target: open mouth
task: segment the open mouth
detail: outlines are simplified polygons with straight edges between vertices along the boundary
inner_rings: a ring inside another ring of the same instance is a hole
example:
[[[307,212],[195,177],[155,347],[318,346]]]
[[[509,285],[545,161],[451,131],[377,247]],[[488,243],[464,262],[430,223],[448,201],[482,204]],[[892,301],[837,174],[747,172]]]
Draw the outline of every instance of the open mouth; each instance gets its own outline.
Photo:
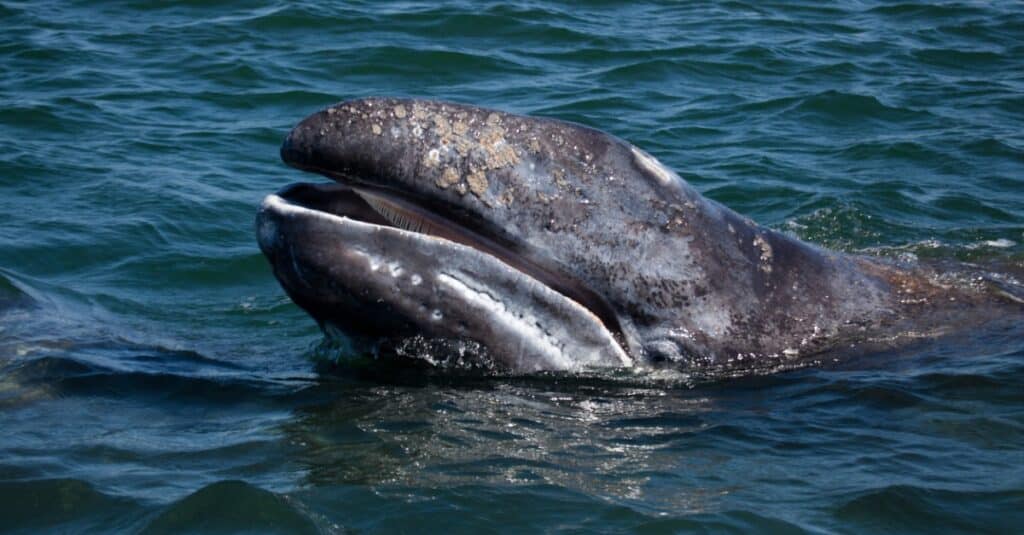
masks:
[[[431,236],[469,247],[495,258],[514,269],[536,280],[593,313],[625,352],[627,345],[620,324],[609,303],[602,297],[571,276],[533,260],[523,249],[499,237],[493,237],[458,221],[445,217],[398,193],[371,186],[360,181],[352,185],[340,183],[301,183],[290,185],[271,197],[274,202],[315,212],[355,220],[363,223]]]

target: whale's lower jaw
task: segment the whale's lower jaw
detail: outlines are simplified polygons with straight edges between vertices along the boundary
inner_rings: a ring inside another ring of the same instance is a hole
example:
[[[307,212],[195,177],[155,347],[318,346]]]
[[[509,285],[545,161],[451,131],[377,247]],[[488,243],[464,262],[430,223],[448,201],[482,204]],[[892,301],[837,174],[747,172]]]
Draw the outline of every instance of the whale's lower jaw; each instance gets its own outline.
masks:
[[[397,345],[425,362],[450,360],[451,355],[431,355],[425,348],[472,351],[473,365],[516,373],[608,367],[631,367],[634,361],[593,311],[541,281],[553,275],[533,269],[529,262],[506,262],[514,253],[484,238],[382,193],[350,188],[339,184],[294,185],[264,199],[257,218],[258,241],[286,292],[328,331],[363,340],[405,340]]]

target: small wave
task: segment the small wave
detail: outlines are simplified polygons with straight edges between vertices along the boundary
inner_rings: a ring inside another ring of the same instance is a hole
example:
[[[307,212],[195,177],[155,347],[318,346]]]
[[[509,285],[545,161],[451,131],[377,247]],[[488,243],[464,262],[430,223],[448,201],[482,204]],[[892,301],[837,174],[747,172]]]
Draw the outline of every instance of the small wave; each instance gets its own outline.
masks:
[[[622,83],[634,84],[641,81],[651,81],[669,79],[683,75],[699,77],[725,77],[729,79],[750,80],[760,76],[770,75],[772,72],[769,67],[754,63],[747,64],[724,60],[676,58],[676,59],[659,58],[640,61],[635,61],[599,70],[594,75],[606,86]]]
[[[867,10],[868,13],[906,17],[915,16],[917,20],[957,18],[959,17],[985,15],[984,10],[966,5],[962,3],[954,3],[942,4],[927,2],[903,2],[874,7]]]
[[[1011,163],[1018,164],[1024,160],[1024,148],[1017,147],[1008,139],[1004,138],[986,137],[980,138],[971,138],[962,142],[961,149],[975,156],[986,158],[1001,158]],[[1020,186],[1021,177],[1017,177],[1016,186]]]
[[[892,485],[861,493],[849,499],[834,511],[835,517],[845,524],[855,526],[857,531],[888,532],[946,532],[955,531],[969,533],[1015,533],[1024,523],[1024,489],[992,490],[988,491],[940,489],[907,485]]]
[[[99,342],[91,344],[72,343],[50,347],[43,345],[37,347],[33,352],[9,363],[2,369],[4,384],[10,388],[0,389],[0,401],[17,402],[71,395],[122,396],[140,399],[170,400],[176,403],[239,403],[248,400],[269,401],[289,396],[311,385],[309,379],[296,377],[256,376],[249,370],[233,363],[212,359],[191,351],[178,351]]]
[[[27,306],[31,306],[34,302],[31,296],[11,279],[1,268],[0,271],[0,315],[6,310],[13,308],[23,308]]]
[[[975,51],[941,48],[917,50],[912,53],[913,58],[924,64],[941,67],[970,70],[973,74],[988,69],[996,69],[1002,67],[1007,61],[1007,57],[997,53],[988,51]]]
[[[891,165],[891,160],[904,160],[916,163],[925,162],[933,166],[938,162],[948,161],[948,166],[954,168],[962,166],[963,162],[951,157],[946,153],[934,149],[917,141],[907,140],[879,141],[874,140],[870,141],[859,141],[837,149],[837,155],[851,161],[876,160]]]
[[[1014,240],[999,237],[976,239],[980,232],[964,230],[959,232],[949,233],[940,238],[934,237],[900,243],[881,245],[870,245],[852,249],[859,253],[892,258],[914,264],[922,260],[942,261],[953,260],[971,263],[975,266],[946,266],[944,270],[965,271],[969,268],[979,276],[988,277],[992,276],[1001,277],[1005,275],[1002,271],[1013,266],[1004,265],[1017,256],[1019,243]],[[796,219],[788,223],[799,233],[806,230]],[[1010,280],[1009,284],[1020,284]]]
[[[800,71],[801,76],[807,76],[811,79],[834,78],[845,80],[852,79],[861,72],[862,67],[850,61],[843,60],[829,63],[817,64],[804,68]]]
[[[1008,249],[1016,246],[1017,242],[1009,239],[1001,238],[996,239],[991,239],[965,245],[965,248],[970,249],[988,248],[1001,249]]]
[[[818,197],[798,209],[804,214],[788,219],[784,227],[796,234],[799,238],[834,249],[845,251],[855,251],[877,246],[882,239],[898,240],[909,233],[910,229],[900,229],[891,221],[886,221],[868,207],[860,203]]]
[[[43,479],[23,481],[0,482],[0,516],[3,530],[31,533],[59,531],[73,533],[109,531],[129,531],[146,512],[145,508],[133,501],[99,492],[87,482],[76,479]]]
[[[279,6],[241,14],[237,19],[220,18],[214,22],[233,31],[241,29],[262,34],[285,31],[300,31],[313,25],[335,25],[345,27],[352,27],[376,24],[380,19],[365,10],[348,9],[337,11],[319,8],[316,4],[284,4]]]
[[[379,76],[388,74],[440,76],[449,79],[476,79],[490,72],[500,76],[531,73],[531,69],[506,55],[498,56],[475,53],[467,50],[456,50],[441,48],[417,48],[383,45],[372,45],[348,51],[348,53],[360,55],[364,60],[355,65],[347,65],[344,72],[349,76]],[[323,57],[328,66],[338,62],[338,51],[334,49],[309,52],[312,57]]]
[[[806,533],[807,529],[777,517],[767,516],[752,511],[732,510],[715,514],[702,514],[683,519],[668,519],[657,521],[650,521],[637,529],[641,532],[651,529],[655,532],[743,533]]]
[[[928,112],[915,110],[884,104],[876,96],[840,92],[831,90],[800,98],[792,111],[804,113],[809,118],[816,118],[831,124],[840,124],[844,126],[861,125],[868,121],[880,121],[898,123],[930,116]]]
[[[210,484],[168,506],[144,527],[140,532],[148,534],[195,532],[202,533],[236,533],[240,532],[265,533],[311,533],[316,534],[337,531],[336,527],[321,524],[301,505],[285,496],[271,492],[241,481],[228,480]]]

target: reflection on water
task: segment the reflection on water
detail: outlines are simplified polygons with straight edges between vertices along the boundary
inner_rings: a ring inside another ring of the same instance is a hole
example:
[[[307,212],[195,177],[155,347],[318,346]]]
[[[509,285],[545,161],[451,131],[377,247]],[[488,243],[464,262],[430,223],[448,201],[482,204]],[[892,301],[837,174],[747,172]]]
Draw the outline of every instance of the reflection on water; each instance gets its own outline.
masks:
[[[686,455],[684,443],[711,425],[704,417],[712,408],[709,398],[684,390],[581,387],[570,380],[562,384],[502,382],[486,387],[455,388],[427,386],[413,388],[381,386],[339,390],[337,400],[297,410],[297,420],[284,426],[289,440],[302,448],[301,463],[308,471],[303,483],[312,485],[353,484],[395,484],[430,488],[472,484],[553,485],[584,493],[646,502],[650,507],[697,513],[725,489],[697,489],[692,492],[662,492],[663,478],[696,477],[714,470],[715,460],[699,453]]]

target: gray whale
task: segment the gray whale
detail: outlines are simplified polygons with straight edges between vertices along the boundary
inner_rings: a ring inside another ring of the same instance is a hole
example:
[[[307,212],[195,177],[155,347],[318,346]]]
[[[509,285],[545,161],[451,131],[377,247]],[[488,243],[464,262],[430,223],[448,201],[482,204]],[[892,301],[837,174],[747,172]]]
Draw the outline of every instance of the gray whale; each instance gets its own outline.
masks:
[[[412,99],[367,98],[343,102],[309,116],[292,130],[281,147],[281,158],[291,166],[330,177],[335,183],[292,185],[264,199],[257,217],[258,242],[286,293],[330,334],[338,333],[361,349],[415,357],[428,362],[521,372],[660,366],[695,366],[803,357],[868,339],[883,340],[947,325],[988,297],[983,288],[953,284],[875,259],[826,250],[764,227],[707,198],[643,150],[601,131],[564,121],[516,115],[462,104]]]

